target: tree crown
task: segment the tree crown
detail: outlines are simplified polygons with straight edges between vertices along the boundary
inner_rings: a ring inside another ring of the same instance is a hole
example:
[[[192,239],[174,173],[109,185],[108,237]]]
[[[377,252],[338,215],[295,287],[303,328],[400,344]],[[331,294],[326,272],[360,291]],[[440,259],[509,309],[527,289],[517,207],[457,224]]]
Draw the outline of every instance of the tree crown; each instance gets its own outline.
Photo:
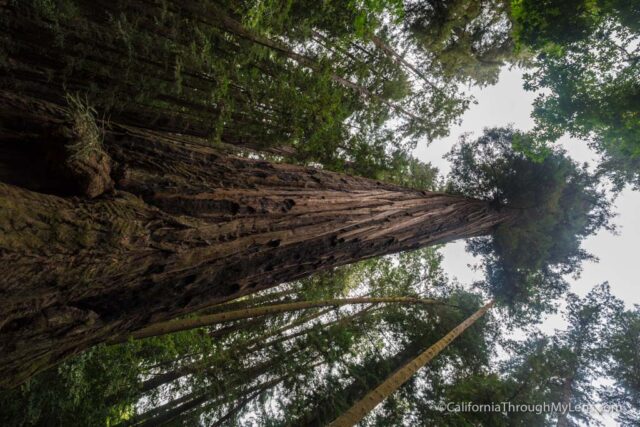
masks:
[[[507,209],[513,211],[513,220],[498,226],[492,235],[471,239],[467,248],[475,255],[482,255],[487,282],[482,286],[499,299],[507,303],[528,302],[539,308],[545,307],[567,287],[562,275],[579,273],[581,261],[594,258],[580,246],[583,240],[601,228],[611,229],[610,201],[599,186],[597,177],[589,172],[585,166],[578,165],[561,150],[550,150],[541,158],[533,160],[523,152],[532,145],[531,137],[510,128],[486,129],[484,134],[475,140],[466,137],[448,154],[453,166],[447,183],[449,191],[489,201],[497,210]]]

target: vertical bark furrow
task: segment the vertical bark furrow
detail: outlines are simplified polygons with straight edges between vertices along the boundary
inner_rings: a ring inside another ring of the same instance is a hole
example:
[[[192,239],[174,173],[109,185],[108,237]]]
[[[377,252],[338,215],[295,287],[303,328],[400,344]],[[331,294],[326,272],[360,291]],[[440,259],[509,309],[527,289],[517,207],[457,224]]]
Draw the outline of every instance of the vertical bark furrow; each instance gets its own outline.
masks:
[[[0,385],[15,385],[32,373],[112,336],[129,333],[153,323],[169,320],[218,303],[314,273],[367,258],[488,233],[514,216],[512,212],[494,210],[488,203],[459,196],[410,190],[386,183],[309,168],[229,156],[211,146],[205,140],[179,134],[145,130],[146,122],[135,128],[115,120],[105,123],[96,118],[96,127],[105,126],[102,147],[115,166],[108,172],[116,187],[93,200],[16,184],[11,175],[25,172],[4,167],[16,159],[2,157],[23,155],[24,164],[39,156],[37,151],[7,150],[8,144],[38,142],[47,152],[52,129],[67,125],[69,110],[53,87],[48,93],[39,80],[40,89],[20,94],[7,86],[6,76],[0,73],[0,178],[0,299]],[[55,180],[56,176],[44,176],[44,181]]]

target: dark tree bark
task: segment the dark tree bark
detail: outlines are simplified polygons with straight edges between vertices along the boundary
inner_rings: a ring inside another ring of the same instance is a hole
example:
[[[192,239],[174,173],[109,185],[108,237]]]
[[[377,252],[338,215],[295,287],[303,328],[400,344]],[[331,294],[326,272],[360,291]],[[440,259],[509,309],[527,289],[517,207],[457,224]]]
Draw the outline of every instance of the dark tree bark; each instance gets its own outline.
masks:
[[[14,159],[22,158],[25,163],[64,152],[65,144],[46,144],[46,135],[69,135],[59,128],[71,127],[62,107],[42,101],[1,95],[2,118],[19,116],[20,121],[3,121],[0,130],[0,177],[0,228],[0,385],[12,386],[68,356],[113,337],[275,285],[305,277],[314,272],[372,257],[489,233],[498,225],[514,217],[510,211],[497,211],[486,202],[442,193],[414,191],[375,181],[313,169],[228,156],[192,139],[110,124],[101,147],[110,163],[110,183],[102,194],[90,200],[86,191],[68,180],[56,183],[57,168],[40,170],[45,175],[33,180],[31,169],[13,169]],[[41,138],[18,138],[27,129]]]

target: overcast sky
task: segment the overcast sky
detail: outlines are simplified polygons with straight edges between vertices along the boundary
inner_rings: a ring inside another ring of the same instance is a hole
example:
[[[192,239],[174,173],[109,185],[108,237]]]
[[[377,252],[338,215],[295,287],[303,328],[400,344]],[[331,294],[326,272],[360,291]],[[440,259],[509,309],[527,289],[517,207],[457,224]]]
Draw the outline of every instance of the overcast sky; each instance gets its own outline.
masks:
[[[640,291],[635,283],[637,274],[633,264],[639,260],[637,242],[640,242],[640,222],[637,217],[640,212],[640,192],[625,190],[617,197],[615,210],[618,215],[614,220],[620,232],[616,236],[606,230],[586,239],[584,246],[587,251],[599,258],[599,262],[586,263],[581,277],[577,280],[569,279],[572,292],[582,296],[598,284],[608,280],[614,295],[624,301],[628,308],[640,303]],[[449,172],[448,163],[441,157],[451,149],[462,133],[470,132],[479,136],[485,127],[504,126],[511,124],[517,129],[528,130],[532,128],[534,123],[530,116],[535,94],[522,90],[522,72],[516,69],[510,70],[504,69],[497,85],[471,91],[478,103],[472,106],[463,116],[461,125],[452,128],[450,136],[436,141],[429,145],[420,144],[414,152],[417,157],[438,167],[443,175]],[[474,264],[474,258],[464,251],[465,242],[459,241],[445,245],[443,267],[448,275],[457,277],[461,283],[467,284],[482,278],[482,274],[469,268],[469,264]],[[589,149],[585,142],[565,138],[559,142],[572,158],[580,162],[587,162],[593,165],[598,156]],[[564,328],[565,324],[559,314],[547,319],[542,326],[542,330],[551,334],[555,328]],[[618,424],[609,418],[604,420],[606,426],[614,426]]]
[[[619,226],[619,235],[614,235],[607,231],[603,231],[587,239],[584,247],[601,260],[597,263],[585,263],[582,277],[577,280],[571,280],[571,291],[583,296],[594,286],[604,281],[609,281],[613,293],[624,301],[629,308],[634,304],[640,304],[640,290],[634,285],[636,272],[633,265],[638,259],[637,243],[640,239],[640,222],[637,217],[640,210],[640,192],[625,190],[616,198],[615,209],[618,215],[613,221]],[[443,175],[449,171],[449,163],[441,157],[451,149],[462,133],[470,132],[480,136],[484,127],[505,126],[511,124],[517,129],[526,130],[533,128],[533,122],[530,115],[535,94],[522,90],[522,72],[517,70],[503,70],[498,85],[472,91],[478,102],[464,114],[461,125],[453,128],[449,137],[438,140],[429,145],[419,144],[414,153],[419,159],[429,162],[438,167]],[[470,269],[467,265],[473,262],[473,258],[464,251],[464,242],[460,241],[446,245],[444,267],[448,274],[455,276],[464,283],[481,278],[481,274]],[[593,163],[597,157],[584,142],[566,138],[559,142],[576,161]]]

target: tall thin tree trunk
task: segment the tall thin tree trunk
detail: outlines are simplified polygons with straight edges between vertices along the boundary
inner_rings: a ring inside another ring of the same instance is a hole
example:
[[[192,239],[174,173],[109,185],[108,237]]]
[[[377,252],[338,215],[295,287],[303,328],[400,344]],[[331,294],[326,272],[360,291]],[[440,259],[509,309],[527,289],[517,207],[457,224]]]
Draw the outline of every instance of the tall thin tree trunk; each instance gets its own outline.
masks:
[[[578,337],[573,348],[571,348],[574,358],[568,363],[568,371],[564,376],[562,386],[561,403],[563,411],[558,414],[557,427],[569,427],[569,416],[574,393],[574,382],[581,362],[584,349],[583,343],[588,326],[581,322],[578,328]]]
[[[315,331],[332,327],[338,325],[356,324],[357,325],[363,321],[362,318],[371,312],[372,305],[354,314],[325,323],[318,323],[311,327],[289,335],[282,335],[283,330],[292,329],[290,328],[283,328],[266,335],[264,339],[257,338],[241,346],[246,349],[247,353],[254,353],[273,346],[283,342],[287,342],[300,336],[303,336]],[[279,338],[268,341],[264,341],[277,335]]]
[[[253,397],[243,399],[234,410],[235,413],[228,413],[217,421],[212,426],[224,425],[222,424],[228,420],[228,415],[232,416],[249,403],[250,401],[260,397],[260,395],[274,388],[287,379],[300,374],[304,370],[311,370],[323,364],[323,360],[319,362],[312,363],[307,366],[302,367],[302,369],[296,369],[294,372],[280,376],[263,384],[252,387],[248,390],[242,392],[245,395],[250,393],[254,390],[258,389],[259,393],[252,395]],[[203,405],[202,412],[204,413],[209,407],[218,406],[218,402],[214,402]]]
[[[137,415],[123,424],[127,426],[151,426],[162,425],[214,399],[214,403],[218,405],[228,401],[229,396],[245,394],[250,394],[257,390],[265,390],[276,386],[283,381],[288,378],[299,373],[306,368],[312,369],[320,365],[322,362],[315,362],[317,356],[310,365],[297,368],[283,375],[258,385],[252,386],[240,392],[237,388],[243,386],[242,382],[237,379],[227,386],[225,393],[221,393],[218,391],[208,387],[186,395],[143,413]],[[273,361],[262,365],[257,369],[251,368],[247,371],[246,378],[257,378],[261,375],[267,372],[263,367],[270,367],[274,365]]]
[[[374,35],[370,35],[371,40],[377,48],[381,50],[395,62],[404,66],[411,70],[415,75],[419,77],[434,90],[438,92],[442,92],[442,90],[429,80],[426,75],[409,62],[401,55],[389,46],[381,39]]]
[[[264,386],[254,393],[250,394],[243,398],[232,407],[220,418],[213,424],[212,423],[211,427],[220,427],[222,426],[233,417],[239,413],[248,403],[257,398],[268,389],[278,384],[272,383]]]
[[[573,394],[573,376],[570,376],[564,379],[562,388],[561,411],[563,411],[558,414],[557,427],[569,427],[569,422],[568,418]]]
[[[380,403],[394,392],[408,380],[421,368],[434,358],[465,330],[472,325],[488,311],[493,306],[494,302],[490,301],[437,342],[422,353],[416,358],[395,372],[383,382],[330,424],[329,427],[350,427],[355,425]]]
[[[324,315],[334,310],[333,306],[320,310],[316,311],[310,314],[307,314],[296,319],[288,324],[277,329],[269,332],[250,341],[245,344],[248,347],[250,347],[258,344],[266,339],[277,335],[281,335],[286,332],[297,327],[305,324],[319,318]]]
[[[185,412],[205,403],[210,400],[218,398],[223,398],[227,395],[233,394],[234,388],[242,385],[240,378],[256,378],[268,373],[270,369],[277,365],[280,360],[269,360],[258,365],[250,367],[241,372],[240,375],[233,377],[233,381],[224,383],[221,390],[219,383],[199,389],[177,399],[169,401],[161,405],[135,417],[126,425],[136,425],[142,421],[145,421],[140,425],[146,425],[155,426],[167,422]]]
[[[111,342],[126,342],[129,338],[140,339],[192,329],[205,326],[210,326],[220,323],[282,313],[302,310],[312,308],[332,306],[336,307],[345,305],[393,303],[398,304],[437,304],[437,300],[406,297],[357,297],[353,298],[333,299],[313,301],[300,301],[288,303],[268,305],[199,316],[194,318],[188,318],[157,323],[124,336],[112,340]]]
[[[369,312],[371,306],[357,313],[341,319],[312,327],[290,335],[281,336],[285,328],[280,329],[262,336],[256,338],[246,343],[243,343],[230,349],[230,358],[245,358],[249,355],[280,343],[290,341],[294,339],[308,334],[313,331],[333,326],[338,324],[345,325],[353,322]],[[205,356],[204,360],[198,361],[188,365],[175,367],[144,381],[138,389],[141,393],[145,393],[163,385],[167,384],[187,375],[210,370],[214,370],[215,366],[209,364]],[[279,338],[271,341],[265,341],[274,336],[280,336]]]
[[[277,300],[280,302],[287,302],[287,299],[283,297],[288,297],[296,294],[300,290],[295,288],[260,295],[252,294],[245,297],[220,304],[216,304],[210,308],[206,308],[197,313],[204,315],[218,313],[222,311],[238,310],[240,308],[256,306],[263,303],[268,303],[272,304]]]

